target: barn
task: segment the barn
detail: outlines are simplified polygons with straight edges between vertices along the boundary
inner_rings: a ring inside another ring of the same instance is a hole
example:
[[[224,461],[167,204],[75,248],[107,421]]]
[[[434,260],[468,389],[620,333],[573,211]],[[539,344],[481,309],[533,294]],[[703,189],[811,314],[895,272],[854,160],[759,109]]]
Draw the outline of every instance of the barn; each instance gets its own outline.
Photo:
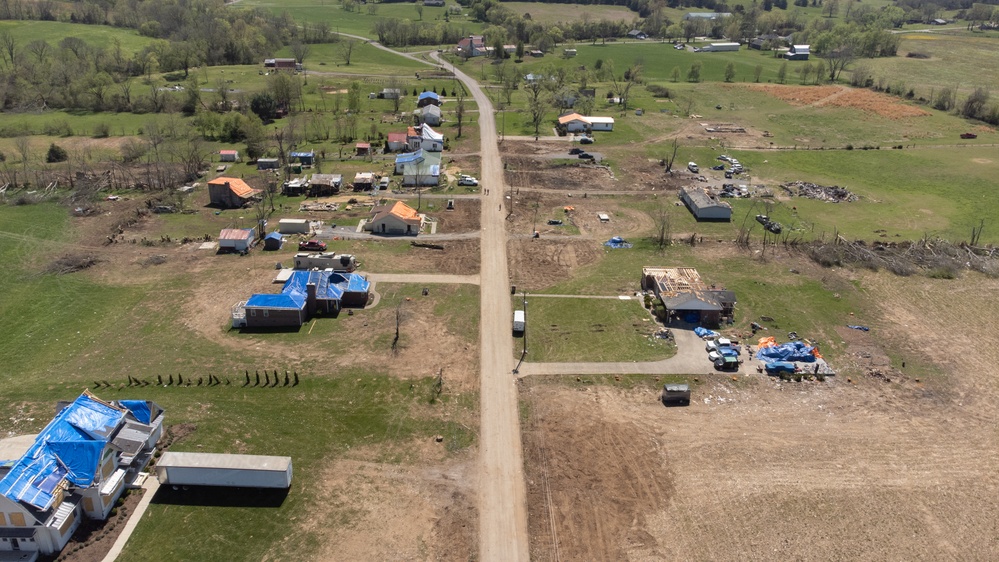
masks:
[[[209,196],[211,205],[222,208],[239,208],[243,206],[255,196],[261,192],[252,188],[241,179],[228,177],[219,177],[209,181],[208,186]]]
[[[680,192],[680,198],[698,221],[731,221],[732,209],[729,204],[709,195],[704,189],[693,187],[683,187]]]
[[[810,52],[810,45],[792,45],[788,51],[784,55],[785,59],[790,60],[808,60]]]

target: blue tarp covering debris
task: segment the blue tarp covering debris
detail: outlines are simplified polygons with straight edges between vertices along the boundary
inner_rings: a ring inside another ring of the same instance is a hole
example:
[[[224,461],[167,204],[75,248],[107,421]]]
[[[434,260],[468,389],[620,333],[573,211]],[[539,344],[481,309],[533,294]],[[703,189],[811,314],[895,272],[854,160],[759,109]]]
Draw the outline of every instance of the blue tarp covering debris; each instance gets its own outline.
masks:
[[[622,238],[618,236],[614,236],[603,244],[612,248],[619,249],[626,249],[631,248],[634,246]]]
[[[55,493],[63,479],[83,488],[92,484],[101,454],[108,441],[110,434],[120,423],[126,414],[122,411],[102,403],[86,395],[82,395],[60,412],[40,433],[33,444],[0,482],[0,494],[14,501],[23,501],[43,511],[51,507]]]
[[[813,362],[817,359],[813,354],[813,347],[807,345],[800,341],[795,341],[775,346],[761,348],[756,355],[757,359],[770,362],[778,361],[799,362]]]
[[[858,325],[849,325],[846,327],[853,329],[859,330],[867,332],[870,328],[866,326]]]
[[[794,373],[796,369],[795,365],[793,363],[785,362],[777,361],[779,362],[768,362],[765,367],[766,372],[769,374],[776,374],[782,372]]]
[[[708,337],[717,337],[721,335],[719,333],[702,327],[694,327],[694,334],[701,338]]]

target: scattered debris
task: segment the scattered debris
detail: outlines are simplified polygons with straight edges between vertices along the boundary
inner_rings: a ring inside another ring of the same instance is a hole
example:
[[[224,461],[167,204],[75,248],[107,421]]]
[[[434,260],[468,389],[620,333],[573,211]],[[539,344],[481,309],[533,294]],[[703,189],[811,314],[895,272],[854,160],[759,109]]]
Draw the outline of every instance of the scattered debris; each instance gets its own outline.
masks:
[[[808,198],[830,202],[852,202],[857,201],[859,197],[846,189],[838,186],[821,186],[813,183],[800,181],[781,184],[780,186],[788,195]]]
[[[870,330],[870,328],[866,326],[858,325],[848,325],[847,327],[852,329],[859,330],[866,332]]]
[[[299,211],[302,212],[325,211],[329,211],[331,212],[339,210],[339,203],[304,202],[300,204]]]

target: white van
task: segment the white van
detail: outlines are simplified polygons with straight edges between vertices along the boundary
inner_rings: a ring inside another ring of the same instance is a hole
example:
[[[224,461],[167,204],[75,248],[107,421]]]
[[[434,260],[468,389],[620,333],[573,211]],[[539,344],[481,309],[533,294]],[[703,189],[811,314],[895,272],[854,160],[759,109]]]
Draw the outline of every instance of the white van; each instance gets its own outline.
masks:
[[[688,166],[687,167],[690,172],[694,173],[698,173],[699,169],[698,165],[694,162],[688,162]]]
[[[525,312],[521,310],[514,311],[513,324],[513,332],[516,334],[522,334],[525,329]]]

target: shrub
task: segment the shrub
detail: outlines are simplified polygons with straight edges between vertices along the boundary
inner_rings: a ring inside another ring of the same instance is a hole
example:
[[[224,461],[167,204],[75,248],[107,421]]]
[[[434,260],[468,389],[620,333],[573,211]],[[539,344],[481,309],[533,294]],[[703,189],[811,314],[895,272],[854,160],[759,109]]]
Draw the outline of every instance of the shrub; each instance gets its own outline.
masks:
[[[106,123],[101,123],[96,126],[93,134],[94,138],[106,138],[110,136],[110,126]]]
[[[65,162],[68,158],[68,154],[66,150],[54,143],[51,143],[46,156],[46,162],[51,163]]]

